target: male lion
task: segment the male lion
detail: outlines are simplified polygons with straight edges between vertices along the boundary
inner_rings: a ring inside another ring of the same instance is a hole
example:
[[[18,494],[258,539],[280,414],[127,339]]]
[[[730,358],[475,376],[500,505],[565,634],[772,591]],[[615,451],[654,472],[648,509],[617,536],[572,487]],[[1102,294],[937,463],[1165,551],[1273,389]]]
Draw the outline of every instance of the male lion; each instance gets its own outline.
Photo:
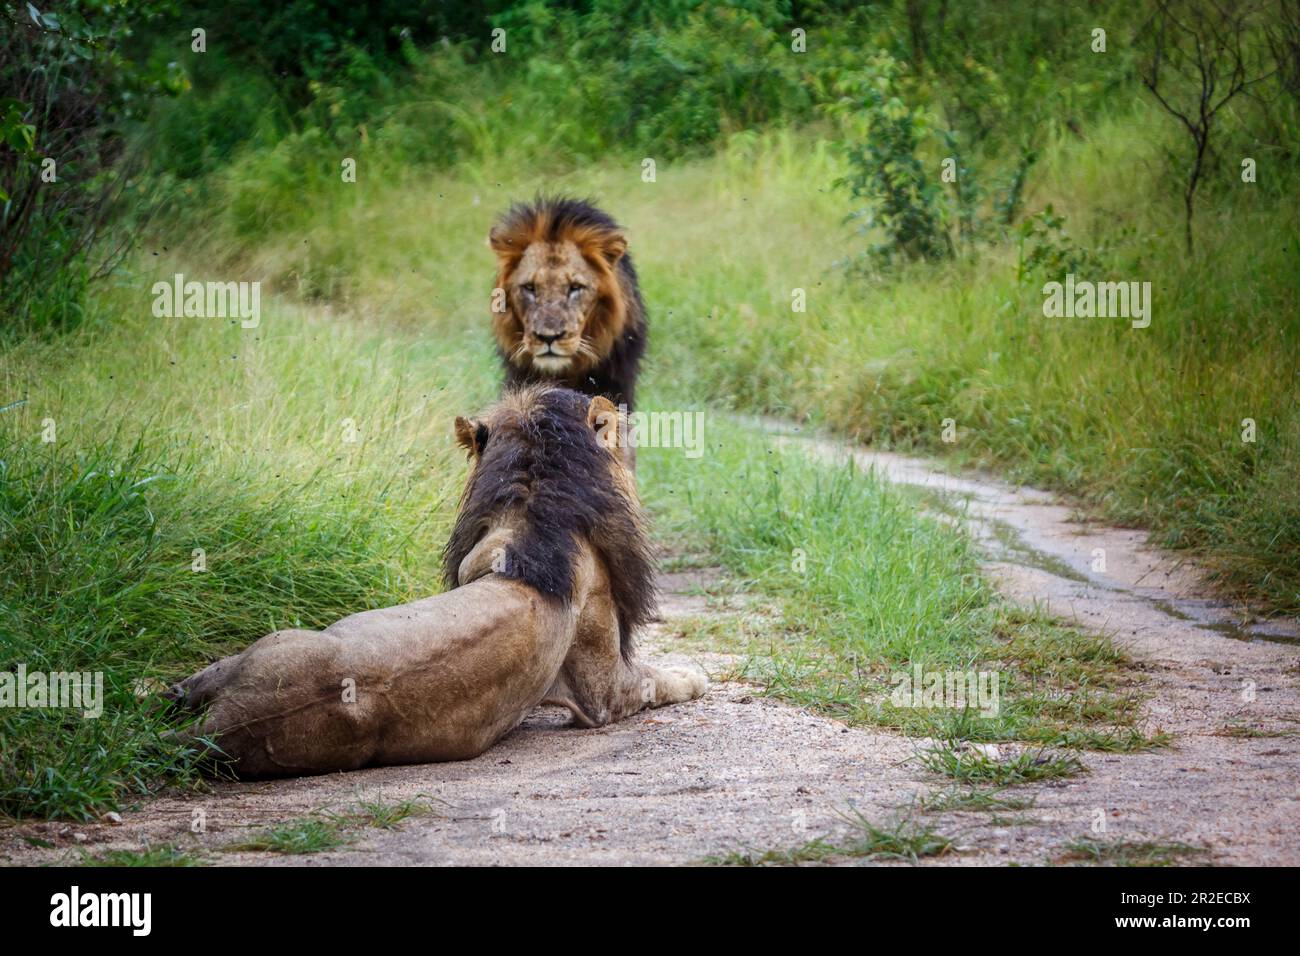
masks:
[[[453,532],[444,552],[447,592],[405,605],[350,615],[321,631],[279,630],[179,683],[167,695],[190,709],[208,708],[194,736],[215,740],[241,777],[304,775],[376,765],[459,760],[478,756],[511,729],[539,702],[566,706],[580,726],[600,726],[645,708],[699,698],[708,683],[697,669],[653,667],[633,655],[632,632],[654,614],[654,565],[632,479],[618,448],[618,413],[607,400],[551,386],[532,386],[509,394],[476,421],[457,418],[454,430],[473,461]]]
[[[491,229],[489,243],[498,258],[497,292],[494,296],[493,330],[506,372],[506,387],[546,380],[632,408],[639,362],[646,346],[646,317],[636,275],[621,227],[591,203],[573,198],[538,198],[530,204],[514,204]]]

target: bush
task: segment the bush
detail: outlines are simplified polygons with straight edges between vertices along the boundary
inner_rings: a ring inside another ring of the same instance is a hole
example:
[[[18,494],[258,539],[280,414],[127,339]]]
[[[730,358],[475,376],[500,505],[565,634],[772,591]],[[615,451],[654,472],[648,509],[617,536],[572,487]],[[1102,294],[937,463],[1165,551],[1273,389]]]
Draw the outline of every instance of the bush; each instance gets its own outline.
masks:
[[[864,69],[843,77],[836,88],[841,98],[831,112],[850,115],[857,134],[845,147],[850,171],[836,183],[849,189],[853,197],[868,204],[850,215],[849,220],[859,222],[862,234],[879,230],[886,238],[869,249],[871,256],[886,261],[900,255],[912,260],[949,258],[954,250],[945,229],[946,210],[943,195],[936,181],[926,173],[918,153],[922,142],[931,133],[934,121],[925,109],[907,105],[902,87],[903,66],[883,51],[869,61]]]
[[[64,329],[76,324],[83,314],[82,294],[90,277],[111,263],[118,249],[95,249],[118,203],[132,165],[125,157],[117,120],[130,116],[139,97],[170,89],[175,77],[143,70],[120,51],[132,23],[156,18],[160,5],[149,2],[107,5],[78,2],[64,4],[58,13],[42,12],[33,5],[4,2],[0,7],[4,35],[0,43],[0,87],[13,94],[0,99],[0,338],[35,330]]]

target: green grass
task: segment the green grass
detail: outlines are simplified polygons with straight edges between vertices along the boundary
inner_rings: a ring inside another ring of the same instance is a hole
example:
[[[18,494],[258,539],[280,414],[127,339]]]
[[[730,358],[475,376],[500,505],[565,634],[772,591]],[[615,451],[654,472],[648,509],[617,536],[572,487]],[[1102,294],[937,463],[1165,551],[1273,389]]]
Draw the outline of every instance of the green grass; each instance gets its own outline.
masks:
[[[348,845],[357,839],[360,831],[367,829],[397,830],[408,820],[435,812],[432,797],[420,796],[391,803],[380,800],[361,800],[342,810],[321,809],[307,816],[283,822],[259,831],[249,839],[233,842],[221,847],[222,852],[265,852],[289,855],[300,855],[326,851]]]
[[[940,813],[956,811],[999,812],[1030,809],[1034,803],[1034,799],[1001,795],[1005,787],[999,786],[987,788],[953,786],[924,798],[919,805],[920,809],[926,812]]]
[[[300,855],[326,851],[351,844],[364,829],[397,830],[408,820],[434,812],[431,798],[422,796],[390,803],[379,800],[361,800],[340,811],[319,810],[308,816],[285,821],[259,830],[250,838],[220,846],[220,852],[256,852]],[[101,867],[187,867],[210,865],[208,851],[200,847],[184,848],[174,844],[160,844],[136,849],[116,849],[96,853],[80,849],[71,861],[71,865]],[[52,848],[49,842],[29,839],[30,844]]]
[[[758,851],[737,851],[718,857],[706,858],[705,862],[712,865],[749,867],[764,866],[789,866],[807,863],[824,863],[842,859],[858,859],[870,861],[903,861],[915,864],[923,858],[943,856],[956,850],[953,841],[937,833],[931,828],[902,817],[884,826],[874,824],[856,810],[851,810],[846,816],[853,829],[851,836],[842,842],[818,838],[791,849]]]
[[[1233,738],[1246,739],[1274,738],[1300,736],[1300,730],[1292,729],[1266,729],[1248,726],[1238,723],[1228,723],[1221,728],[1213,735]]]
[[[710,618],[693,618],[674,625],[687,644],[747,655],[741,673],[769,693],[848,722],[889,726],[913,735],[979,741],[1020,740],[1055,746],[1128,751],[1156,744],[1134,727],[1140,698],[1123,656],[1105,636],[1087,635],[1040,615],[1016,610],[999,601],[979,572],[979,556],[969,539],[936,517],[918,511],[912,496],[852,467],[824,465],[793,450],[779,449],[751,427],[722,415],[708,420],[709,453],[694,464],[668,454],[645,455],[640,474],[647,501],[655,510],[660,534],[677,551],[707,549],[729,574],[722,588],[742,591],[739,608]],[[891,699],[895,678],[918,663],[924,671],[986,671],[999,677],[999,712],[985,716],[972,710],[896,706]]]
[[[1133,867],[1158,867],[1183,866],[1204,862],[1209,853],[1207,849],[1176,842],[1130,841],[1104,841],[1092,839],[1084,839],[1067,844],[1063,852],[1054,857],[1051,862],[1058,864],[1065,863]]]
[[[975,784],[1002,788],[1020,784],[1054,780],[1073,776],[1086,772],[1086,767],[1073,755],[1054,753],[1041,748],[1021,751],[1006,759],[996,758],[981,750],[959,748],[950,743],[928,747],[917,756],[920,764],[931,772],[949,777],[962,784]]]
[[[87,818],[163,781],[187,778],[195,755],[159,739],[170,725],[164,712],[133,693],[138,681],[170,681],[281,626],[324,626],[351,611],[401,602],[437,590],[439,553],[463,473],[463,457],[452,450],[451,419],[481,405],[494,390],[486,355],[478,368],[459,360],[456,341],[395,340],[377,328],[299,310],[269,310],[257,332],[203,320],[159,325],[126,300],[104,300],[117,324],[51,344],[31,343],[0,358],[0,394],[27,398],[0,418],[0,669],[100,671],[104,676],[105,713],[94,721],[60,710],[8,709],[0,722],[0,815]],[[357,441],[344,442],[343,420],[356,422]],[[41,442],[45,420],[55,421],[54,443]]]
[[[81,851],[74,865],[90,867],[195,867],[208,865],[206,858],[200,853],[196,853],[172,844],[161,844],[137,850],[110,850],[97,854]]]
[[[342,820],[313,816],[290,821],[267,828],[247,839],[230,843],[221,848],[223,852],[261,852],[288,855],[302,855],[335,849],[350,843],[354,837],[344,830]]]
[[[483,316],[492,266],[482,243],[494,211],[542,186],[596,195],[628,225],[652,316],[651,380],[719,406],[803,417],[881,446],[929,451],[1068,492],[1111,520],[1153,528],[1160,543],[1199,554],[1228,591],[1278,610],[1300,610],[1300,427],[1294,413],[1300,363],[1300,311],[1296,310],[1300,211],[1266,189],[1218,180],[1199,197],[1197,253],[1186,256],[1163,157],[1176,132],[1152,104],[1123,100],[1081,138],[1063,129],[1045,144],[1028,188],[1028,213],[1050,204],[1066,216],[1073,241],[1096,252],[1104,277],[1153,282],[1154,310],[1150,329],[1132,329],[1126,320],[1045,319],[1040,277],[1021,283],[1012,240],[980,247],[949,263],[916,265],[870,281],[836,268],[863,245],[841,221],[852,204],[830,184],[843,172],[830,129],[819,125],[731,136],[713,158],[662,164],[656,183],[641,182],[636,164],[620,156],[561,170],[496,158],[490,151],[448,173],[414,173],[402,167],[345,187],[327,178],[294,185],[291,202],[306,215],[291,236],[214,228],[198,254],[225,269],[274,281],[283,288],[428,332],[464,331]],[[288,188],[254,166],[232,178],[241,190],[287,201]],[[1257,422],[1257,442],[1240,441],[1244,418]],[[790,309],[796,287],[809,296],[806,313]],[[957,422],[956,444],[941,439],[946,417]],[[437,223],[437,255],[431,253],[430,223]]]
[[[431,804],[432,798],[422,796],[390,804],[379,801],[359,801],[346,817],[349,825],[385,829],[398,829],[402,823],[411,818],[430,814],[435,812]]]

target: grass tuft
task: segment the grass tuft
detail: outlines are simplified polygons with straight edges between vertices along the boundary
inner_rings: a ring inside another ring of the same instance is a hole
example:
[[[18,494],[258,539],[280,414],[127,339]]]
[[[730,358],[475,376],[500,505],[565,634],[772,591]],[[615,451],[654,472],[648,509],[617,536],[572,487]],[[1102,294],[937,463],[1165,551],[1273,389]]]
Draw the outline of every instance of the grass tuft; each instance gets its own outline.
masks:
[[[985,789],[973,787],[963,788],[954,786],[928,796],[920,801],[919,808],[925,812],[940,813],[956,811],[994,812],[1005,811],[1016,811],[1030,809],[1034,804],[1034,799],[1006,796],[1002,795],[1003,787]]]
[[[924,768],[934,773],[945,775],[959,782],[1004,787],[1025,783],[1066,778],[1083,773],[1087,770],[1075,756],[1052,753],[1043,748],[1022,751],[1007,759],[998,759],[981,750],[959,748],[951,744],[940,744],[922,751],[917,758]]]
[[[351,844],[358,836],[358,831],[369,828],[388,830],[400,829],[401,824],[412,818],[433,813],[432,798],[422,795],[393,803],[386,803],[380,800],[362,800],[343,810],[320,810],[308,816],[288,821],[260,831],[250,839],[225,845],[221,848],[223,852],[266,852],[294,855],[322,852]]]
[[[137,850],[110,850],[97,854],[92,854],[83,849],[74,865],[90,867],[196,867],[209,865],[203,854],[182,848],[174,844],[161,844]]]
[[[1064,852],[1054,857],[1051,862],[1057,864],[1068,863],[1133,867],[1163,867],[1204,864],[1210,850],[1176,842],[1118,841],[1102,841],[1091,839],[1084,839],[1067,844]]]
[[[336,819],[314,816],[290,821],[263,830],[246,840],[230,843],[221,848],[223,852],[265,852],[292,855],[310,854],[335,849],[351,842],[352,837],[344,831],[342,822]]]
[[[723,856],[706,858],[705,863],[723,866],[789,866],[807,863],[824,863],[842,859],[858,859],[872,861],[895,860],[916,863],[923,858],[943,856],[956,850],[953,841],[935,832],[932,828],[917,824],[904,816],[883,827],[874,824],[854,808],[845,815],[855,832],[844,842],[832,842],[825,838],[818,838],[789,850],[735,851]]]

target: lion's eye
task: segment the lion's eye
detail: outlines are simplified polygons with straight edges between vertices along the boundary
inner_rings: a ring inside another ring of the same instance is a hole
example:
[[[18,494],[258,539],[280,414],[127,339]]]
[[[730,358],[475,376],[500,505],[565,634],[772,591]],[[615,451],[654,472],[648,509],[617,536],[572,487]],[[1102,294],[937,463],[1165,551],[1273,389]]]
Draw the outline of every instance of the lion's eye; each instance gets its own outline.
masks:
[[[571,283],[568,290],[570,295],[573,295],[578,293],[585,289],[585,286],[579,283]]]
[[[534,284],[530,282],[523,285],[522,287],[523,291],[529,295],[534,295],[536,290]]]

